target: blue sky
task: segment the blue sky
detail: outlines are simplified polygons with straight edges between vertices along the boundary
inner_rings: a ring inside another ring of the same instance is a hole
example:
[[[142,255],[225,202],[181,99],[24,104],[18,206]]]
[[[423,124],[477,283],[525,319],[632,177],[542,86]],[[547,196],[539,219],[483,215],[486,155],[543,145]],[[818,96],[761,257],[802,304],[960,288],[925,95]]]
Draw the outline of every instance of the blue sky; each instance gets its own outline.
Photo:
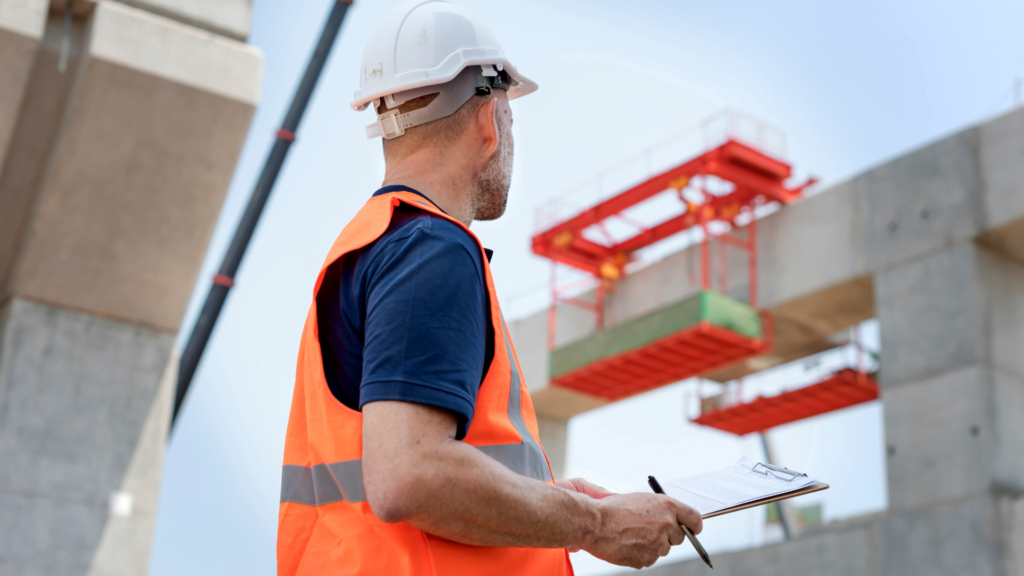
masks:
[[[786,130],[789,156],[799,174],[820,176],[819,191],[895,156],[1011,107],[1013,78],[1024,76],[1024,3],[1004,1],[940,2],[863,0],[856,2],[729,2],[524,0],[517,2],[462,0],[495,31],[512,61],[542,87],[537,93],[513,103],[517,156],[509,209],[501,220],[472,227],[495,252],[494,272],[502,305],[511,319],[543,308],[548,264],[528,251],[534,208],[575,184],[726,106],[741,110]],[[378,21],[398,0],[357,1],[348,16],[203,360],[169,446],[152,565],[154,575],[243,573],[273,575],[280,463],[298,341],[317,271],[334,237],[381,181],[380,143],[363,138],[371,114],[350,111],[363,44]],[[687,424],[683,404],[693,401],[694,384],[686,381],[577,417],[569,425],[569,472],[626,490],[650,472],[670,478],[728,464],[741,455],[759,457],[758,444]],[[266,56],[263,92],[179,340],[184,340],[260,169],[332,1],[328,0],[255,1],[250,41]],[[835,519],[883,509],[886,505],[881,406],[870,404],[779,429],[772,434],[784,463],[816,473],[834,486],[811,500],[824,503],[826,518]],[[709,522],[702,540],[712,553],[762,544],[761,515],[753,512]],[[842,352],[814,362],[800,362],[748,384],[769,391],[808,382],[844,360]],[[579,574],[607,573],[610,567],[580,553],[574,560]],[[877,345],[876,329],[871,322],[864,330],[867,343]],[[672,557],[693,555],[683,546]]]

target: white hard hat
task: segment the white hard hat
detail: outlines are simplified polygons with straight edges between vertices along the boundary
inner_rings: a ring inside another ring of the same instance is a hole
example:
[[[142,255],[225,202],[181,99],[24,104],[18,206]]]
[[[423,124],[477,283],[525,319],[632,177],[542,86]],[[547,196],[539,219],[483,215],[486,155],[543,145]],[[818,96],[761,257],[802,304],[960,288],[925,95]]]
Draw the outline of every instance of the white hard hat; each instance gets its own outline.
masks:
[[[389,139],[405,133],[403,129],[451,115],[475,92],[466,88],[471,85],[489,92],[491,86],[506,88],[509,100],[537,91],[538,85],[522,75],[508,60],[493,34],[469,11],[457,5],[441,0],[411,0],[400,5],[388,13],[366,44],[360,72],[360,86],[351,105],[354,110],[363,111],[374,101],[383,98],[390,109],[415,97],[436,93],[442,94],[425,109],[412,112],[413,118],[400,115],[395,110],[380,116],[375,124],[367,127],[367,134],[370,138],[382,135]],[[499,79],[497,84],[488,83],[483,87],[480,77]]]

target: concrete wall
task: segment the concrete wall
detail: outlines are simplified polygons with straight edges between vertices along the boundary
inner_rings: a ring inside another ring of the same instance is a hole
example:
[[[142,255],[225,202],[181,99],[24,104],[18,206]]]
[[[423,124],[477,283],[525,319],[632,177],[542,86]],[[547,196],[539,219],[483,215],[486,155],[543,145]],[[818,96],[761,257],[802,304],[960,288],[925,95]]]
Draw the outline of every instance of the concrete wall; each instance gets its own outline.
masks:
[[[175,334],[39,304],[16,298],[5,304],[0,343],[0,462],[0,560],[0,574],[84,574],[89,568],[108,517],[108,505],[111,493],[119,489],[154,400],[173,344]]]
[[[968,575],[1019,576],[1024,573],[1021,553],[1024,536],[1021,514],[1024,509],[1024,498],[981,496],[919,511],[870,516],[837,523],[806,533],[792,540],[763,547],[712,555],[715,572],[735,576],[851,576]],[[687,576],[708,574],[708,569],[700,559],[665,564],[642,571],[653,576]]]
[[[141,574],[147,570],[177,361],[171,349],[258,99],[262,68],[261,54],[238,40],[248,34],[249,0],[140,0],[133,3],[73,1],[66,70],[59,69],[65,3],[42,0],[0,0],[0,463],[0,574]]]
[[[880,576],[880,533],[882,529],[878,518],[865,518],[808,533],[797,539],[764,547],[725,554],[715,554],[712,558],[716,573],[739,576]],[[673,576],[708,575],[708,568],[700,559],[684,562],[658,565],[643,572],[654,576]]]
[[[18,112],[23,99],[32,66],[33,59],[43,34],[47,11],[47,3],[43,0],[6,0],[0,3],[0,165],[4,161],[18,117]]]
[[[125,4],[133,5],[154,13],[186,23],[197,28],[208,30],[240,40],[245,40],[248,35],[253,0],[124,0]]]
[[[175,22],[114,3],[102,3],[80,28],[71,74],[56,72],[57,42],[45,41],[38,57],[35,76],[26,101],[14,142],[20,144],[0,176],[0,193],[11,208],[0,217],[5,242],[0,250],[0,280],[4,295],[22,295],[73,309],[86,310],[168,329],[177,329],[251,118],[259,89],[261,58],[253,48],[190,29]],[[51,17],[52,38],[59,37],[59,18]]]

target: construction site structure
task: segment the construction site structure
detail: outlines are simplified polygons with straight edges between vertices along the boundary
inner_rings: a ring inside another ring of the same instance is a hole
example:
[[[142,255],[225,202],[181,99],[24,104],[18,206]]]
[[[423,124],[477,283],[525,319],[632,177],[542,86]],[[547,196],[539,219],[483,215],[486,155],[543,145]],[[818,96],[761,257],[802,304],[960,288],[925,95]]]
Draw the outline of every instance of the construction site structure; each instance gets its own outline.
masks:
[[[887,484],[887,509],[823,525],[782,543],[715,555],[715,568],[738,576],[776,574],[897,576],[907,574],[1010,576],[1024,571],[1024,433],[1019,416],[1024,410],[1024,258],[1024,109],[997,116],[891,159],[758,220],[758,304],[774,318],[774,337],[770,351],[703,376],[709,380],[725,382],[837,347],[837,337],[862,322],[877,319],[880,338],[878,384],[884,422],[884,443],[877,447]],[[564,469],[566,424],[571,417],[608,404],[607,400],[550,383],[546,310],[508,322],[541,425],[541,438],[556,471]],[[609,325],[638,318],[701,292],[700,281],[688,272],[699,259],[700,246],[690,246],[627,274],[606,297],[604,313]],[[557,346],[595,334],[594,315],[560,302]],[[708,573],[702,561],[663,563],[648,572],[654,576],[683,576]],[[728,262],[730,291],[741,289],[746,260],[732,257]],[[833,482],[831,492],[850,489]]]
[[[701,413],[692,422],[741,436],[752,433],[764,433],[772,428],[843,409],[877,399],[880,391],[872,373],[847,368],[832,374],[811,385],[784,392],[776,396],[760,397],[748,402],[740,401],[729,403],[724,402],[726,394],[722,394],[701,400]]]
[[[245,43],[251,11],[250,0],[85,2],[80,0],[0,0],[0,463],[0,574],[137,575],[147,573],[176,371],[174,343],[259,97],[263,64],[260,52]]]
[[[862,347],[859,326],[851,331],[851,337],[846,351],[852,348],[854,355],[851,365],[834,372],[809,385],[787,390],[774,396],[764,397],[759,395],[750,401],[745,400],[742,378],[730,383],[720,393],[707,397],[701,396],[702,387],[698,387],[700,414],[691,422],[741,436],[752,433],[759,433],[763,436],[772,428],[844,409],[878,399],[877,368],[869,368],[865,357],[869,355],[877,362],[877,354]]]
[[[770,349],[772,333],[771,317],[758,312],[756,210],[771,204],[790,204],[799,198],[813,179],[791,189],[785,185],[792,175],[790,165],[746,142],[730,131],[721,143],[684,162],[674,166],[538,232],[532,239],[533,252],[552,260],[551,297],[548,320],[548,346],[551,352],[550,375],[552,385],[613,401],[751,358]],[[683,232],[697,230],[700,236],[700,293],[639,318],[605,327],[604,319],[605,297],[625,275],[637,252]],[[559,302],[594,313],[596,333],[563,346],[556,346]],[[729,246],[747,253],[746,302],[729,296],[728,251]],[[594,287],[590,301],[577,295],[579,280],[567,286],[558,284],[557,265],[567,265],[588,274]],[[668,191],[677,197],[676,208],[667,215],[658,210],[650,224],[629,213],[642,212],[644,203]],[[713,291],[711,239],[718,241],[718,291]],[[624,223],[632,230],[617,235],[610,230],[613,221]],[[731,232],[745,226],[745,237]],[[767,128],[758,123],[756,132],[763,134]]]

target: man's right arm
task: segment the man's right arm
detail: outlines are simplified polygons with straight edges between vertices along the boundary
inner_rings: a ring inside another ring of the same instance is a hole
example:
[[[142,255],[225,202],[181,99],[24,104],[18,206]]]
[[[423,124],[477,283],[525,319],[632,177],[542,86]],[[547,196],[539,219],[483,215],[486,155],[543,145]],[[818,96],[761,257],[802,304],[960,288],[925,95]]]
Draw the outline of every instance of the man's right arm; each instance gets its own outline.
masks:
[[[637,568],[648,566],[684,540],[681,523],[699,533],[703,525],[697,511],[667,496],[652,494],[624,494],[597,499],[518,475],[475,448],[455,439],[457,417],[445,410],[401,401],[378,401],[363,405],[363,473],[368,501],[375,515],[386,522],[406,522],[427,532],[462,543],[483,546],[561,547],[582,549],[615,564]]]

